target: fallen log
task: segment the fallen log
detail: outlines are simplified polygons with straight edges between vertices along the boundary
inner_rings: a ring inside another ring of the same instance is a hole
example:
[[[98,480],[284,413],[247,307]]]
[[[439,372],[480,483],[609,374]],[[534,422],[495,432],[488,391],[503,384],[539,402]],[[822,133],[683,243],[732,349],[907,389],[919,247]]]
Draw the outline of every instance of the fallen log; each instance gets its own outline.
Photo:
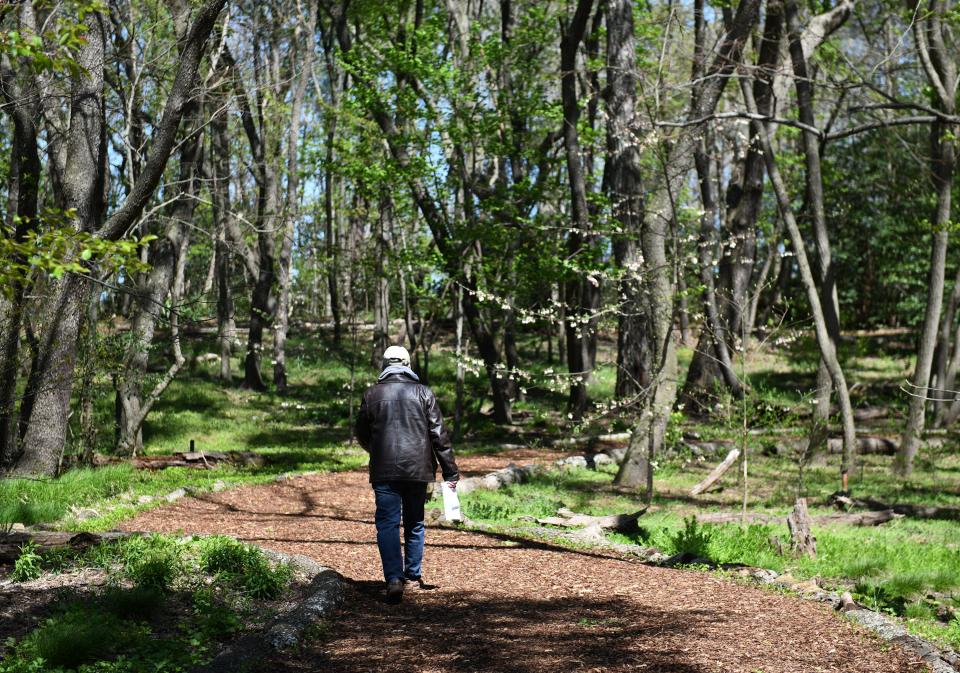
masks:
[[[740,449],[734,448],[729,452],[724,460],[703,480],[692,488],[690,492],[691,496],[697,496],[716,483],[733,464],[740,455]]]
[[[112,456],[98,453],[93,454],[92,462],[93,466],[99,466],[119,464],[128,464],[138,469],[158,470],[174,467],[183,467],[201,469],[209,469],[221,464],[226,464],[249,467],[262,467],[267,463],[264,455],[251,451],[209,452],[195,451],[187,451],[164,455],[150,455],[131,457]]]
[[[736,523],[744,522],[750,524],[780,524],[785,522],[785,516],[769,514],[759,513],[748,513],[744,518],[740,512],[708,512],[695,514],[694,517],[698,523],[711,523],[715,524]]]
[[[861,455],[895,455],[899,446],[898,440],[892,438],[877,436],[862,436],[857,438],[856,454]],[[805,436],[796,438],[784,439],[775,444],[769,446],[764,449],[764,455],[790,455],[805,452],[808,446],[808,440]],[[843,439],[836,437],[827,439],[827,453],[838,454],[843,451]]]
[[[15,531],[6,533],[0,533],[0,563],[13,563],[21,556],[21,548],[31,542],[36,544],[38,553],[42,554],[53,550],[66,549],[80,551],[103,542],[114,541],[140,533],[110,532],[105,533],[42,531]]]
[[[899,449],[899,438],[871,435],[857,437],[857,446],[856,451],[858,455],[880,455],[891,456],[895,455]],[[790,439],[766,449],[765,453],[769,455],[782,455],[805,451],[808,441],[805,437]],[[843,449],[843,439],[838,437],[832,437],[827,440],[827,452],[831,454],[841,454]],[[943,440],[938,438],[929,438],[924,441],[923,445],[928,448],[940,448],[943,444]]]
[[[522,483],[543,470],[543,466],[536,464],[521,466],[510,464],[505,468],[487,474],[481,477],[473,477],[462,479],[458,482],[457,492],[462,495],[478,489],[491,490],[496,490],[508,484]],[[441,490],[438,484],[434,489],[434,495],[439,494]]]
[[[853,409],[854,419],[857,423],[886,418],[890,415],[890,409],[886,406],[872,406]],[[803,418],[811,416],[813,412],[813,408],[809,406],[799,406],[789,409],[790,413],[794,416]],[[831,407],[830,414],[835,414],[840,411],[835,405]]]
[[[535,521],[540,524],[574,528],[593,527],[603,530],[613,530],[619,532],[632,532],[638,529],[637,520],[646,512],[646,508],[631,514],[619,514],[603,516],[595,516],[579,514],[566,508],[561,508],[556,513],[560,516],[539,518]]]
[[[733,440],[727,440],[723,439],[719,440],[683,439],[683,445],[695,456],[722,455],[730,450]]]
[[[848,510],[856,508],[861,508],[876,512],[884,512],[888,511],[900,516],[922,519],[934,519],[960,521],[960,508],[918,505],[914,504],[890,504],[871,498],[852,498],[842,493],[834,493],[827,502],[841,509]]]
[[[549,437],[538,434],[529,435],[524,433],[518,433],[518,439],[525,442],[521,444],[515,443],[503,443],[492,445],[501,450],[513,450],[528,449],[534,446],[547,447],[564,447],[587,446],[600,449],[623,447],[628,444],[631,436],[631,432],[623,432],[598,435],[588,435],[558,438]],[[490,445],[485,442],[478,442],[486,446]]]
[[[901,517],[902,516],[891,510],[873,512],[821,515],[811,517],[812,522],[818,525],[827,525],[840,524],[858,526],[876,526]],[[749,524],[786,524],[786,516],[761,513],[748,513],[744,519],[739,512],[708,512],[694,515],[697,522],[702,523],[722,524],[743,522]]]
[[[899,448],[899,441],[893,438],[878,436],[863,436],[857,438],[856,452],[861,455],[895,455]],[[843,447],[843,442],[842,438],[829,438],[827,444],[828,452],[836,454],[842,453]]]
[[[823,515],[815,517],[814,520],[819,524],[839,523],[843,524],[859,526],[876,526],[904,516],[891,509],[881,510],[858,513]]]

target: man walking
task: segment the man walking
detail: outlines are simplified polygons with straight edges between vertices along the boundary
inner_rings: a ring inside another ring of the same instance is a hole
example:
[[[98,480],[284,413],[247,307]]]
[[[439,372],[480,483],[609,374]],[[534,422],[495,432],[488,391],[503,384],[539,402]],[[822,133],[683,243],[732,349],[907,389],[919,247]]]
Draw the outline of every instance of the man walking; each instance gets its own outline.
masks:
[[[383,354],[383,368],[377,383],[364,392],[356,424],[356,435],[363,448],[370,454],[369,473],[375,496],[377,541],[387,587],[387,603],[400,603],[406,581],[420,583],[424,541],[424,508],[427,492],[427,484],[434,481],[438,462],[444,479],[454,489],[459,476],[451,446],[434,393],[419,381],[418,376],[411,370],[409,353],[401,346],[390,346]],[[402,554],[399,530],[402,519],[404,542]]]

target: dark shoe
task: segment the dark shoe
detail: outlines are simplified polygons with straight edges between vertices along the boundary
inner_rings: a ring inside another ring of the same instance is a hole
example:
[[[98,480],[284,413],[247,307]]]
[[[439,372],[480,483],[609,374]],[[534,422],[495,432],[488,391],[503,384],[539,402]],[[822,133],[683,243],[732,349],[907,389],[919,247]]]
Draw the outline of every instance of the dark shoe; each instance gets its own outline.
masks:
[[[404,580],[407,586],[411,586],[420,590],[433,590],[438,587],[435,585],[428,584],[420,577],[405,577]]]
[[[399,604],[402,600],[404,589],[404,581],[400,579],[389,580],[387,585],[386,596],[386,602],[389,604]]]

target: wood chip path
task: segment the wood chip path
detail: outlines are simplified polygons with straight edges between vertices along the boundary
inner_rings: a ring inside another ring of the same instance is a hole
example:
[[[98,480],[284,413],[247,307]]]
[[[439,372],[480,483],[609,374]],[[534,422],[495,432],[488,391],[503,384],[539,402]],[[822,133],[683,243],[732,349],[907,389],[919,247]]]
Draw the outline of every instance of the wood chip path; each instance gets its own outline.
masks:
[[[673,673],[885,673],[927,670],[922,665],[833,614],[830,607],[741,585],[703,573],[653,567],[605,553],[584,552],[448,529],[428,528],[423,577],[436,589],[408,591],[401,606],[382,603],[382,576],[375,543],[372,494],[364,472],[346,472],[302,477],[191,498],[145,512],[124,524],[125,529],[196,533],[224,533],[277,550],[308,555],[342,573],[352,585],[334,624],[297,652],[272,662],[251,662],[252,669],[282,673],[446,673],[476,671],[503,673],[606,672],[635,671]],[[483,473],[520,459],[527,463],[534,453],[461,459],[464,472]]]

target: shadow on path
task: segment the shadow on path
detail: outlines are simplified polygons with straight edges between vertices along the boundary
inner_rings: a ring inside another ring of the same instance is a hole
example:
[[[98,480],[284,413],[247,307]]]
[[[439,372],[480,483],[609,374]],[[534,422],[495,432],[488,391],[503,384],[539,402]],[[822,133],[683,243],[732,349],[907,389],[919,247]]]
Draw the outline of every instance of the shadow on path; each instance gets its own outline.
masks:
[[[355,582],[329,638],[348,642],[352,647],[331,651],[320,643],[314,643],[300,656],[259,669],[263,671],[328,671],[337,673],[438,671],[469,671],[507,673],[537,673],[575,671],[644,670],[671,673],[701,673],[704,669],[690,662],[686,652],[669,644],[683,641],[683,635],[718,621],[717,613],[707,610],[680,610],[668,613],[648,606],[640,616],[635,605],[628,600],[580,597],[508,598],[480,591],[463,592],[434,601],[434,592],[414,591],[401,606],[383,605],[380,582]]]

